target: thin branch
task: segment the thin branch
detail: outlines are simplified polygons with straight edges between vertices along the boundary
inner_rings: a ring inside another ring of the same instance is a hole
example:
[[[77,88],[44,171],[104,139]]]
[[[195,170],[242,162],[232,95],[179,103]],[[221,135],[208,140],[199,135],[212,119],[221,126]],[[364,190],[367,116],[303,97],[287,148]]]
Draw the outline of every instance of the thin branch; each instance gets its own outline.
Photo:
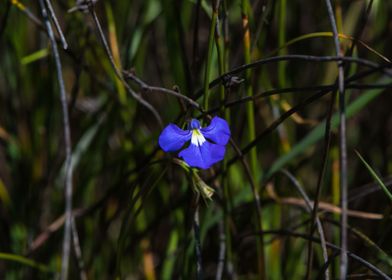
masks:
[[[129,71],[123,71],[125,78],[128,78],[132,80],[140,86],[143,91],[158,92],[159,92],[175,96],[184,100],[190,104],[191,105],[203,112],[203,110],[200,105],[200,104],[195,101],[192,99],[176,91],[160,87],[152,86],[151,86],[147,84],[135,75]]]
[[[105,50],[106,54],[108,57],[111,65],[116,75],[120,80],[128,92],[137,101],[149,110],[154,116],[158,122],[161,128],[163,124],[159,114],[153,106],[145,100],[131,88],[129,84],[125,81],[123,76],[121,72],[116,65],[110,49],[103,31],[101,25],[94,8],[94,3],[90,0],[89,0],[90,4],[89,9],[91,15],[98,30],[98,33]]]
[[[56,232],[64,225],[65,221],[65,214],[64,214],[57,218],[44,230],[31,242],[30,247],[28,250],[28,255],[32,254],[35,251],[41,247],[42,247],[52,234]],[[79,217],[86,214],[87,213],[86,209],[74,209],[72,212],[72,217],[74,218]]]
[[[61,28],[58,20],[55,13],[52,5],[50,1],[51,0],[45,0],[46,4],[47,4],[48,10],[50,14],[51,19],[52,18],[57,31],[60,37],[60,39],[62,43],[63,49],[67,49],[68,48],[68,44],[67,43],[64,35]]]
[[[315,86],[295,87],[283,88],[267,90],[252,96],[245,96],[236,100],[226,102],[215,107],[204,113],[207,114],[213,114],[219,111],[222,107],[229,108],[241,104],[248,102],[255,101],[259,99],[264,98],[275,95],[281,94],[301,92],[316,91],[327,90],[332,91],[337,89],[337,84],[331,84],[329,85]],[[385,89],[392,88],[392,83],[386,84],[380,84],[376,83],[372,84],[359,84],[346,84],[346,89],[357,89],[361,90],[370,89]],[[348,80],[345,81],[348,82]]]
[[[73,187],[72,178],[72,167],[71,169],[72,151],[71,136],[67,102],[66,91],[63,78],[61,61],[53,31],[53,30],[50,24],[46,8],[43,0],[39,0],[43,18],[45,23],[53,53],[56,66],[58,80],[60,91],[60,98],[62,110],[64,135],[65,153],[65,221],[63,245],[61,279],[64,280],[68,279],[69,263],[71,240],[72,207],[72,191]]]
[[[245,64],[235,68],[211,81],[209,85],[210,89],[218,85],[223,82],[227,76],[232,76],[242,72],[248,69],[260,67],[262,65],[267,64],[272,62],[287,61],[297,61],[295,60],[314,62],[348,62],[372,68],[378,68],[382,67],[380,70],[387,75],[392,76],[392,71],[384,70],[384,67],[388,68],[392,67],[392,63],[382,64],[375,63],[369,60],[351,57],[333,56],[322,56],[300,55],[281,55],[283,56],[278,56],[261,59],[248,64]]]

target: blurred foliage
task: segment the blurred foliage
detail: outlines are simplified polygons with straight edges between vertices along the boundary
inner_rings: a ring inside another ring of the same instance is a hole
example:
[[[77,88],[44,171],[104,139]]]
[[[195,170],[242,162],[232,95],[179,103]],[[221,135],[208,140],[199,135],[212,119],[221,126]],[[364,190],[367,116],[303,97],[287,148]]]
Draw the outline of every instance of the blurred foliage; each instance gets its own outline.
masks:
[[[319,215],[327,241],[338,246],[340,228],[338,146],[339,141],[337,103],[333,98],[337,76],[337,61],[322,62],[292,59],[261,64],[218,80],[220,84],[207,90],[209,109],[218,108],[209,115],[218,114],[230,123],[234,146],[228,145],[225,161],[197,174],[198,185],[216,191],[212,201],[196,200],[191,176],[172,159],[177,155],[164,154],[156,143],[162,128],[149,110],[135,100],[116,76],[101,42],[97,28],[89,11],[67,13],[75,1],[61,0],[52,3],[69,46],[65,51],[58,40],[68,101],[72,139],[73,197],[75,223],[82,256],[77,255],[73,243],[70,266],[70,279],[194,279],[196,274],[195,241],[192,228],[194,212],[199,204],[203,275],[208,279],[215,278],[218,270],[223,268],[222,279],[259,279],[265,273],[268,279],[302,279],[306,274],[310,216],[304,200],[280,170],[287,167],[311,199],[315,199],[317,181],[323,161],[325,126],[329,104],[333,102],[331,141],[320,198]],[[56,69],[38,1],[3,0],[0,7],[0,279],[51,279],[60,272],[63,231],[65,155],[62,115]],[[243,64],[278,55],[299,54],[317,56],[334,56],[331,28],[324,1],[221,1],[216,15],[217,28],[210,28],[214,15],[211,1],[173,1],[163,0],[127,1],[101,1],[94,6],[117,66],[128,71],[148,85],[177,91],[203,105],[202,91],[206,83]],[[349,203],[349,250],[387,274],[392,276],[391,203],[372,176],[376,176],[388,191],[392,183],[392,97],[389,59],[392,55],[392,1],[338,0],[334,3],[342,54],[377,63],[385,68],[374,69],[357,63],[344,63],[346,77],[354,78],[346,83]],[[207,122],[206,115],[175,96],[160,91],[147,90],[133,79],[128,79],[130,86],[156,109],[165,124],[175,123],[182,127],[190,117],[200,117]],[[364,264],[349,258],[349,274],[358,279],[378,279]],[[316,241],[310,279],[321,277],[324,263],[321,248]],[[335,250],[329,248],[328,253],[332,259],[329,265],[331,279],[337,279],[339,269]],[[258,224],[255,192],[260,196],[262,225]],[[261,251],[264,251],[266,272],[260,270]],[[356,149],[366,160],[366,168],[355,153]],[[330,86],[324,94],[319,94],[318,86]],[[242,43],[248,27],[249,45]],[[223,249],[224,265],[219,263],[219,254]],[[313,96],[311,103],[295,107]],[[238,148],[247,154],[243,157],[238,156]],[[248,96],[255,96],[245,102],[238,101]],[[265,232],[260,240],[260,225]],[[255,137],[250,132],[249,127],[255,128]],[[275,90],[274,96],[262,95]],[[244,24],[244,16],[248,17],[248,25]],[[281,117],[282,123],[273,126]]]

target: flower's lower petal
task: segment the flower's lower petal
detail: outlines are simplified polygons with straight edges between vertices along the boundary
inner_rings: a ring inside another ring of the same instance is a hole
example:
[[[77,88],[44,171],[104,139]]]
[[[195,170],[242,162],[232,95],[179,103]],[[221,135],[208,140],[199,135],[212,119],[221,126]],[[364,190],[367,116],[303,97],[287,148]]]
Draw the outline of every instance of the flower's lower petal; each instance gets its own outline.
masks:
[[[225,152],[225,147],[221,145],[210,143],[207,141],[202,144],[203,145],[198,146],[190,143],[190,146],[179,153],[179,156],[184,159],[187,164],[192,167],[197,167],[202,169],[206,169],[215,163],[220,161],[224,158]]]
[[[185,143],[191,139],[192,132],[189,130],[184,130],[180,129],[177,125],[171,124],[169,124],[162,132],[160,136],[158,141],[161,148],[166,152],[173,152],[179,150]]]
[[[200,129],[200,130],[204,137],[209,139],[217,144],[222,145],[226,145],[230,138],[230,131],[228,123],[223,119],[219,117],[214,117],[211,122],[210,125],[204,128]]]

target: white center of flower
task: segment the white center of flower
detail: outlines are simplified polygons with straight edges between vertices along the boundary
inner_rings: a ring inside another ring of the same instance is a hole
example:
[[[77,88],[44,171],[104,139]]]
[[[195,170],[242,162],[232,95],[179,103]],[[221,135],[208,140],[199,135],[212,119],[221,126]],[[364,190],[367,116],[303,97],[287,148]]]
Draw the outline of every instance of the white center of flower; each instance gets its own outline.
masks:
[[[198,129],[193,129],[192,131],[191,142],[193,145],[200,146],[206,141],[205,137],[202,134]]]

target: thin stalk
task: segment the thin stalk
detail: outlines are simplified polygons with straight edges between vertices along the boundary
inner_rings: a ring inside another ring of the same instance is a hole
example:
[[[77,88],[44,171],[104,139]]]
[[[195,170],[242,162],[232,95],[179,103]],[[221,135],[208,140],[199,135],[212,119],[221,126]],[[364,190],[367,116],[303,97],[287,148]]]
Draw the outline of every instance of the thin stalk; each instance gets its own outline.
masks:
[[[223,39],[220,31],[218,19],[217,21],[215,35],[215,40],[217,52],[218,60],[218,67],[219,75],[221,75],[225,72],[225,68],[224,51],[225,53]],[[226,98],[225,97],[225,88],[223,84],[221,84],[219,88],[220,93],[220,97],[222,104],[223,104]]]
[[[43,0],[39,1],[50,42],[52,49],[55,62],[57,75],[60,91],[60,100],[62,109],[63,125],[64,134],[65,154],[65,217],[64,234],[62,254],[62,262],[60,279],[64,280],[68,279],[69,264],[71,241],[72,213],[72,190],[73,190],[71,162],[72,158],[72,152],[71,135],[69,119],[68,108],[65,85],[63,80],[62,67],[60,56],[58,49],[56,40],[54,36],[53,30],[49,21],[48,14]]]
[[[178,39],[180,48],[180,52],[185,81],[186,89],[187,92],[193,92],[193,84],[192,73],[189,58],[188,60],[186,41],[186,32],[184,29],[184,24],[181,15],[183,9],[182,5],[183,1],[178,1],[174,6],[174,11],[177,16],[175,16],[176,24],[176,28],[177,28],[176,32],[178,35]]]
[[[192,56],[192,63],[193,67],[194,65],[198,64],[200,58],[199,55],[199,42],[198,38],[199,34],[199,24],[201,5],[201,0],[197,0],[196,2],[196,6],[195,8],[196,12],[194,25],[193,36]]]
[[[243,38],[244,56],[245,64],[251,64],[250,41],[250,36],[249,19],[247,15],[247,11],[246,7],[250,4],[246,0],[242,0],[241,2],[243,31],[244,33]],[[248,138],[249,142],[253,140],[256,134],[255,131],[254,110],[254,106],[253,102],[249,102],[246,107],[247,122],[248,128]],[[250,151],[250,162],[252,174],[253,178],[257,178],[257,172],[258,174],[257,165],[257,152],[255,148]],[[251,82],[251,72],[249,68],[245,72],[245,78],[246,76],[245,84],[246,96],[253,96],[253,90]]]
[[[251,47],[250,32],[248,12],[249,2],[246,0],[242,0],[241,3],[242,25],[243,31],[243,40],[244,56],[245,64],[251,64]],[[254,141],[256,134],[255,130],[254,107],[254,103],[249,101],[246,105],[247,126],[248,130],[247,138],[248,142]],[[260,168],[258,168],[257,159],[257,152],[255,147],[249,151],[251,176],[255,184],[254,195],[255,195],[254,199],[258,200],[258,192],[256,178],[259,178],[258,174],[261,173]],[[264,250],[265,252],[263,235],[261,235],[258,244],[257,248],[258,260],[259,271],[261,279],[266,279],[265,261]],[[253,96],[252,80],[251,70],[247,69],[245,72],[245,86],[246,96]],[[262,220],[261,206],[257,203],[256,205],[259,205],[259,209],[260,215],[258,215],[258,219],[257,223],[261,232],[263,227]]]
[[[312,235],[314,231],[316,224],[318,227],[316,220],[317,222],[317,214],[319,201],[321,193],[322,184],[327,164],[328,153],[330,149],[331,135],[331,124],[333,112],[333,109],[336,97],[336,91],[334,91],[331,97],[331,99],[327,113],[326,121],[325,123],[324,146],[322,158],[322,165],[319,171],[316,188],[316,192],[314,204],[312,209],[310,227],[310,235]],[[311,274],[311,270],[313,259],[313,245],[312,241],[309,241],[308,250],[308,259],[306,279],[310,279]],[[327,268],[325,278],[325,279],[329,279],[329,274]]]
[[[72,217],[72,236],[74,248],[75,256],[76,256],[79,269],[79,275],[81,280],[87,280],[87,274],[85,270],[85,267],[82,255],[79,238],[75,221],[75,217]]]
[[[99,20],[94,8],[93,4],[89,5],[89,10],[92,17],[97,28],[98,34],[100,38],[107,56],[117,78],[121,81],[128,92],[134,99],[150,111],[154,116],[158,122],[161,128],[163,127],[163,123],[161,118],[159,114],[153,106],[145,100],[140,95],[133,91],[133,90],[130,86],[125,80],[122,73],[116,64],[113,56],[110,49]]]
[[[278,45],[284,45],[286,38],[286,0],[279,0],[278,7],[278,16],[279,20],[278,31]],[[280,143],[280,147],[279,152],[284,154],[289,152],[291,148],[290,145],[286,124],[283,124],[277,127],[277,132],[279,137]],[[287,97],[281,96],[271,96],[269,99],[271,106],[272,115],[275,119],[279,117],[281,112],[280,108],[285,101],[288,100]],[[278,77],[278,82],[279,88],[285,88],[287,83],[286,82],[286,71],[287,61],[284,61],[277,63]],[[268,78],[268,71],[265,75],[264,71],[260,71],[260,78],[266,81],[265,84],[266,87],[270,87],[271,85]],[[280,48],[278,51],[278,57],[286,55],[287,51],[286,48]]]
[[[224,221],[222,220],[221,219],[218,223],[219,237],[219,247],[218,262],[216,275],[215,279],[217,280],[221,280],[222,278],[225,261],[226,249],[227,242],[226,241],[226,234],[225,230]]]
[[[280,0],[279,13],[279,19],[278,44],[279,46],[283,46],[285,44],[286,40],[286,18],[287,0]],[[278,73],[279,83],[280,87],[285,87],[286,85],[286,81],[285,68],[287,63],[286,62],[282,62],[278,64]],[[281,48],[283,49],[279,49],[278,55],[285,55],[287,52],[286,48]]]
[[[222,4],[223,12],[222,26],[223,44],[222,58],[223,62],[223,72],[219,75],[223,75],[227,70],[229,66],[229,54],[230,56],[229,49],[230,40],[229,37],[229,31],[228,12],[227,1],[223,1],[223,6]],[[224,110],[225,118],[229,123],[230,124],[231,115],[231,111],[230,109],[225,107]],[[229,86],[224,93],[225,95],[226,96],[221,96],[222,100],[227,100],[227,97],[230,96],[230,92],[231,90]],[[226,161],[224,162],[227,162],[227,158]]]
[[[379,64],[366,59],[358,58],[354,57],[336,56],[318,56],[308,55],[295,54],[291,55],[286,55],[270,57],[260,59],[250,63],[246,63],[227,72],[210,82],[209,88],[211,89],[216,86],[223,82],[225,78],[229,77],[234,76],[242,72],[246,72],[246,70],[260,67],[265,64],[287,60],[292,61],[301,60],[299,61],[320,62],[340,62],[355,63],[359,65],[368,67],[377,70],[386,75],[392,77],[391,64]]]
[[[255,205],[256,210],[256,214],[257,226],[262,229],[262,211],[259,194],[257,191],[257,186],[248,163],[245,159],[243,154],[239,148],[236,144],[233,139],[230,139],[230,143],[237,155],[243,166],[246,176],[248,179],[254,199],[253,201]],[[259,247],[258,245],[256,249],[259,256],[260,256],[259,260],[265,260],[264,256],[264,241]],[[265,268],[264,262],[261,262],[259,268],[260,270],[263,269],[261,272],[262,279],[266,279],[266,276],[264,276],[266,273],[264,268]],[[262,239],[262,235],[258,240],[261,244]],[[230,162],[226,163],[229,167]],[[260,251],[260,246],[263,250]]]
[[[225,204],[224,205],[224,228],[225,232],[226,252],[226,268],[229,279],[233,279],[234,271],[233,262],[232,239],[230,227],[231,217],[230,219],[230,214],[232,210],[233,206],[233,197],[230,191],[229,179],[228,176],[224,176],[225,173],[222,173],[222,183],[224,199]],[[227,160],[225,160],[224,165],[227,173],[227,170],[226,164]],[[218,272],[216,278],[218,280]]]
[[[213,6],[211,23],[209,36],[208,41],[208,51],[204,75],[203,101],[203,106],[205,110],[208,110],[209,92],[209,79],[210,77],[212,56],[214,41],[216,26],[218,18],[218,16],[219,0],[218,0],[214,2]]]
[[[122,69],[121,62],[120,53],[116,32],[116,26],[113,13],[111,6],[111,5],[108,1],[104,1],[104,5],[106,12],[108,31],[108,38],[109,42],[108,42],[110,47],[113,60],[118,69]],[[127,98],[124,86],[123,85],[121,79],[119,79],[115,78],[114,80],[118,93],[119,100],[122,105],[125,105],[127,102]]]
[[[306,207],[310,215],[314,216],[315,203],[316,202],[312,203],[309,198],[304,189],[298,181],[291,173],[284,169],[283,168],[282,173],[286,175],[297,189],[297,190],[303,198],[306,204]],[[320,239],[320,242],[322,250],[324,261],[326,265],[328,262],[328,254],[325,237],[322,225],[320,220],[318,216],[315,216],[315,220]],[[324,278],[325,280],[329,280],[329,271],[328,267],[327,267],[324,272]],[[306,278],[310,278],[310,273],[309,273]],[[313,231],[310,235],[311,236],[313,235]],[[308,262],[308,267],[310,267],[310,265]]]
[[[197,280],[201,280],[203,279],[202,260],[201,246],[200,233],[200,229],[199,210],[199,205],[197,204],[194,215],[193,227],[194,233],[195,243],[196,263],[197,276]]]
[[[231,241],[229,225],[230,219],[229,213],[230,209],[231,196],[229,193],[229,189],[227,171],[227,157],[223,159],[222,168],[223,169],[222,176],[222,186],[224,193],[224,204],[223,208],[224,214],[223,220],[220,220],[218,225],[219,233],[219,247],[218,264],[215,279],[218,280],[222,279],[225,264],[226,262],[228,267],[231,263],[232,256],[231,249]],[[215,39],[218,61],[219,62],[218,66],[219,75],[221,75],[227,70],[226,57],[228,50],[228,45],[224,43],[227,41],[222,36],[225,31],[221,32],[221,30],[225,30],[225,24],[228,22],[224,16],[221,27],[218,17],[215,32]],[[228,92],[231,88],[225,88],[222,83],[219,88],[221,104],[224,104],[226,100],[226,89]],[[221,106],[221,113],[224,114],[226,120],[230,123],[230,109]],[[226,3],[223,1],[223,8],[226,12]]]
[[[273,89],[258,93],[250,97],[243,97],[233,101],[227,102],[220,106],[214,107],[204,114],[212,114],[220,110],[223,105],[226,109],[240,104],[253,101],[275,95],[288,93],[305,92],[320,90],[328,90],[333,91],[337,89],[337,84],[329,84],[331,85],[316,86],[292,88]],[[380,84],[374,83],[376,84],[346,84],[346,89],[363,89],[361,90],[370,89],[385,89],[392,88],[392,84]]]
[[[55,26],[58,33],[61,41],[62,43],[63,49],[67,49],[68,48],[68,44],[67,43],[64,35],[61,28],[58,20],[55,13],[52,5],[50,1],[51,0],[45,0],[48,8],[48,10]]]
[[[340,271],[340,279],[342,280],[346,279],[348,270],[347,243],[347,210],[348,206],[347,197],[347,154],[346,131],[345,85],[344,82],[344,70],[342,62],[338,62],[338,80],[339,102],[339,116],[340,120],[339,127],[339,156],[340,178],[341,202],[342,213],[341,218],[341,248]],[[337,56],[341,58],[340,45],[336,23],[331,2],[330,0],[325,0],[326,5],[334,39],[335,51]]]
[[[287,0],[280,0],[279,7],[279,17],[278,46],[283,45],[286,41],[286,20]],[[280,139],[283,153],[287,153],[290,149],[290,145],[288,137],[288,133],[285,125],[280,125],[277,129]],[[287,79],[286,78],[286,71],[287,61],[283,61],[280,63],[278,63],[278,80],[280,88],[285,88]],[[273,107],[273,114],[274,118],[279,117],[279,108],[282,103],[287,99],[287,97],[279,96],[274,96],[270,98],[270,100]],[[281,48],[278,52],[279,57],[287,54],[287,48]]]

